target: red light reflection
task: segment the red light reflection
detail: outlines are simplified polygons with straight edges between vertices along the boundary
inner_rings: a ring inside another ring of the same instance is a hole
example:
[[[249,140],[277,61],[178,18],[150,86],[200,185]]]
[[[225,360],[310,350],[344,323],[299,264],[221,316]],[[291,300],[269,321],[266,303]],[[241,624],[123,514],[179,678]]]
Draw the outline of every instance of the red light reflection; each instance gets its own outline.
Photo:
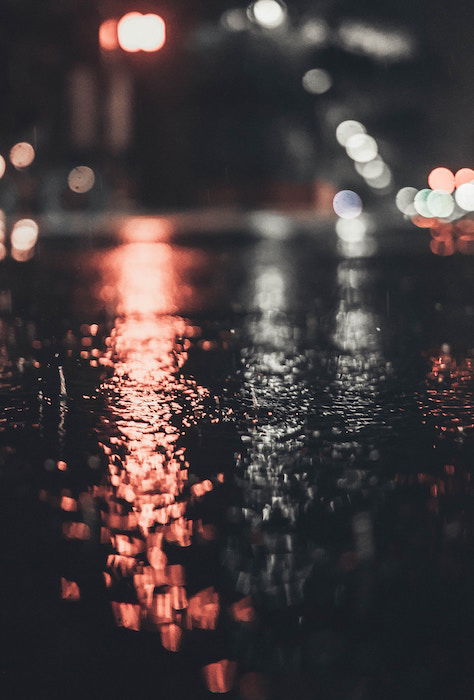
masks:
[[[128,244],[110,252],[102,266],[108,286],[112,289],[117,315],[114,327],[106,341],[106,355],[114,372],[103,388],[109,398],[110,426],[104,426],[105,437],[101,445],[108,464],[108,484],[100,488],[100,494],[108,506],[102,510],[101,541],[115,550],[107,557],[104,581],[114,601],[112,605],[117,624],[132,630],[146,629],[158,631],[163,645],[168,651],[178,651],[185,631],[193,629],[212,630],[216,628],[220,611],[219,595],[211,586],[187,599],[185,566],[168,560],[167,548],[185,549],[191,546],[199,546],[215,536],[212,528],[187,516],[188,503],[193,503],[221,484],[222,474],[214,480],[205,479],[188,486],[188,466],[185,449],[177,444],[182,431],[205,419],[205,401],[210,393],[193,379],[184,377],[182,372],[192,337],[200,332],[175,313],[185,301],[187,292],[178,282],[184,253],[176,253],[166,243],[140,243]],[[145,219],[137,235],[137,221],[128,224],[130,235],[142,237],[142,231],[155,238],[156,231],[169,230],[165,219]],[[131,580],[137,603],[114,600],[115,588],[123,578]],[[226,671],[223,676],[211,681],[217,686],[228,684]]]

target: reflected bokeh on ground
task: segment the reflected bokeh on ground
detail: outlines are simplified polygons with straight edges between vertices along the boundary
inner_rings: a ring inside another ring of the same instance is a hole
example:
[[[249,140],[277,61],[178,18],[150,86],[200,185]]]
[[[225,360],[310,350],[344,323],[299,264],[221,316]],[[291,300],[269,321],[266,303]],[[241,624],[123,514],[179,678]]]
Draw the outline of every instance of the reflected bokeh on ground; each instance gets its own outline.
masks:
[[[84,686],[109,698],[118,692],[130,694],[138,679],[146,690],[159,688],[163,697],[200,697],[227,692],[237,698],[303,698],[436,697],[468,697],[458,678],[467,661],[469,630],[474,612],[470,593],[473,522],[470,514],[473,422],[472,313],[472,277],[465,259],[454,259],[441,281],[438,259],[421,269],[415,260],[323,260],[307,242],[298,246],[265,241],[242,246],[188,247],[142,241],[99,250],[54,252],[26,263],[29,275],[18,277],[19,264],[9,261],[2,276],[2,475],[7,501],[9,567],[22,582],[10,595],[24,604],[13,608],[18,639],[40,684],[53,690],[81,676]]]

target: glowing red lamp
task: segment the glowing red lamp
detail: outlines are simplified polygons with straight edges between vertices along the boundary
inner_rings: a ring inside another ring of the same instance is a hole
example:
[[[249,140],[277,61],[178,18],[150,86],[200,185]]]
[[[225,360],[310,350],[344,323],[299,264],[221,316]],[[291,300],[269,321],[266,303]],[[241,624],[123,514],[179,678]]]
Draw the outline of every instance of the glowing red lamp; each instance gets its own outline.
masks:
[[[133,53],[138,51],[153,52],[160,50],[164,45],[166,41],[166,26],[164,20],[158,15],[152,13],[144,14],[137,12],[129,12],[118,21],[117,30],[118,44],[124,51]]]

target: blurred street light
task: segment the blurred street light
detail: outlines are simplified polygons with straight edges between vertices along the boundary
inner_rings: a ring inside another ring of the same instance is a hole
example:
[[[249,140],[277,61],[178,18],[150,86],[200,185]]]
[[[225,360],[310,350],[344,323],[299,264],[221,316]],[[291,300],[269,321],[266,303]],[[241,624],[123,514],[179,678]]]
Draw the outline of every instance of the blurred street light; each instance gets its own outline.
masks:
[[[166,42],[166,26],[164,21],[159,15],[151,13],[145,14],[137,12],[129,12],[118,20],[111,18],[104,21],[99,28],[99,45],[105,51],[112,51],[119,47],[125,52],[134,53],[141,51],[148,52],[154,52],[160,50]]]
[[[164,46],[166,39],[166,28],[163,19],[158,15],[149,13],[144,15],[137,12],[132,12],[123,16],[119,21],[117,26],[118,40],[120,46],[124,51],[131,52],[136,52],[141,50],[147,52],[152,52],[160,50]]]

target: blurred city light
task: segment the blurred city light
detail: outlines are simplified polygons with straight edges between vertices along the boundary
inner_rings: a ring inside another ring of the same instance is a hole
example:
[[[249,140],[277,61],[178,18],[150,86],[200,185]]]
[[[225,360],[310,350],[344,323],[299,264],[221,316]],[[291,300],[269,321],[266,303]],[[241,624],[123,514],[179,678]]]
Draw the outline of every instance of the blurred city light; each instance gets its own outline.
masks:
[[[326,70],[316,68],[308,71],[303,75],[302,82],[303,86],[306,91],[312,94],[323,94],[331,88],[332,84],[332,80],[330,75]]]
[[[130,12],[123,16],[118,23],[117,30],[119,46],[125,51],[130,52],[136,52],[141,49],[142,35],[142,14],[137,12]]]
[[[363,218],[359,217],[354,219],[340,218],[336,223],[336,233],[341,240],[347,243],[359,243],[364,239],[367,231],[367,225]]]
[[[444,190],[438,189],[432,191],[428,196],[426,202],[431,215],[438,217],[448,217],[454,212],[455,203],[452,196]]]
[[[384,161],[379,157],[374,158],[374,159],[367,162],[355,162],[354,166],[357,172],[363,177],[367,179],[373,179],[381,176],[384,171],[385,165]]]
[[[236,8],[230,9],[224,12],[221,18],[221,25],[226,29],[232,31],[241,31],[245,30],[248,25],[248,19],[246,14],[244,10]]]
[[[390,170],[387,165],[383,163],[381,172],[374,176],[365,176],[366,181],[369,186],[375,189],[381,190],[389,187],[392,181],[392,175]]]
[[[106,51],[112,51],[118,48],[117,19],[106,19],[100,26],[99,31],[99,43],[101,48]]]
[[[166,28],[164,20],[158,15],[150,13],[146,14],[142,14],[138,12],[130,12],[123,16],[119,21],[117,27],[118,42],[120,46],[124,51],[134,53],[139,51],[152,52],[160,50],[164,46],[166,39]]]
[[[119,230],[119,235],[121,239],[127,242],[154,242],[169,241],[174,229],[172,222],[168,219],[163,217],[139,216],[132,216],[123,220]]]
[[[304,43],[313,47],[322,47],[328,42],[330,35],[330,30],[328,25],[325,20],[319,18],[317,19],[310,19],[303,24],[301,28],[301,37]]]
[[[474,181],[474,170],[470,168],[462,168],[456,172],[455,177],[455,187],[457,188],[464,184]]]
[[[272,238],[278,240],[283,240],[291,235],[292,229],[292,225],[291,220],[287,217],[276,213],[264,211],[255,211],[250,214],[248,218],[251,226],[258,234],[264,237]]]
[[[362,202],[358,194],[350,190],[342,190],[336,194],[333,200],[333,207],[336,214],[340,217],[346,219],[353,219],[360,215],[362,211]]]
[[[13,247],[19,251],[25,251],[31,249],[36,244],[39,230],[37,223],[31,219],[20,219],[14,225],[11,236],[11,242]]]
[[[365,162],[366,163],[373,160],[377,156],[378,150],[377,144],[374,138],[364,133],[356,133],[347,140],[345,145],[347,154],[355,161],[360,162]]]
[[[428,184],[432,190],[443,190],[449,193],[453,192],[455,185],[455,178],[453,173],[448,168],[438,167],[431,171],[428,177]]]
[[[360,122],[353,120],[347,120],[342,122],[337,126],[336,131],[336,138],[338,142],[341,146],[345,147],[347,143],[351,137],[357,134],[366,134],[366,128]]]
[[[93,187],[95,180],[95,175],[93,170],[87,166],[78,166],[71,170],[68,176],[68,185],[71,190],[77,193],[86,193]]]
[[[39,229],[37,223],[31,219],[19,219],[14,226],[11,235],[11,257],[18,262],[25,262],[33,257],[34,251],[34,247],[37,241]]]
[[[458,187],[455,194],[455,198],[456,202],[463,210],[468,211],[474,211],[474,183],[469,182],[463,184]]]
[[[254,22],[267,29],[273,29],[279,27],[285,22],[287,13],[286,8],[284,5],[276,0],[258,0],[249,7],[249,18]]]
[[[35,155],[35,151],[32,145],[27,142],[19,142],[12,147],[10,151],[10,160],[14,167],[18,169],[23,169],[29,166],[34,161]]]
[[[399,210],[404,214],[408,216],[413,216],[416,214],[416,210],[414,206],[414,200],[418,190],[413,187],[402,187],[398,192],[396,196],[396,205]]]
[[[418,192],[415,196],[414,201],[414,207],[417,213],[424,217],[431,218],[431,212],[428,206],[427,202],[428,198],[431,193],[431,189],[425,188]]]
[[[338,31],[339,42],[349,51],[358,54],[366,54],[376,59],[395,62],[412,58],[415,52],[415,44],[413,38],[405,32],[397,29],[378,27],[360,21],[344,20]]]

